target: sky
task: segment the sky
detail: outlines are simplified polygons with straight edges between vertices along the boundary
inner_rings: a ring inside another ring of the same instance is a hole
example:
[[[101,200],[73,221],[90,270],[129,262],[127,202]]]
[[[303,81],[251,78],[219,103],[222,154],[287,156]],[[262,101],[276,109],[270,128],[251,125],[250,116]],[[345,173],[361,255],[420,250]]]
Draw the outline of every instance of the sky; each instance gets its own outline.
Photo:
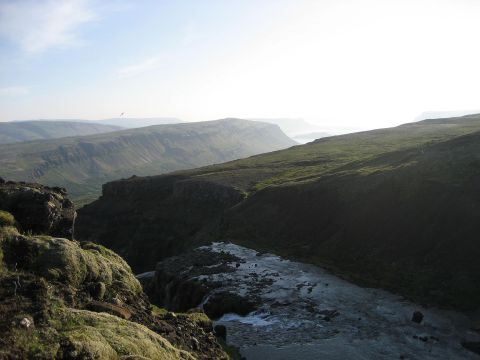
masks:
[[[426,111],[474,111],[479,109],[480,59],[480,0],[174,0],[0,0],[0,121],[46,118],[98,119],[116,117],[123,112],[130,117],[176,117],[189,121],[211,120],[228,117],[249,118],[301,118],[327,129],[367,129],[391,126],[411,121]]]

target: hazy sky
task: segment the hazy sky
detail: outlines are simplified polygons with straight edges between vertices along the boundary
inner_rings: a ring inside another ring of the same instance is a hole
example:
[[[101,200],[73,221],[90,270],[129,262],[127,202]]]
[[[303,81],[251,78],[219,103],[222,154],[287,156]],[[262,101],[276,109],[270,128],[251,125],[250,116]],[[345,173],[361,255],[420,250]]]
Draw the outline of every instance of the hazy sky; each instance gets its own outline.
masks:
[[[370,128],[407,122],[423,111],[462,110],[479,109],[480,63],[480,0],[222,0],[120,1],[0,0],[0,120],[39,118],[97,118],[116,117],[122,112],[131,117],[172,116],[188,120],[206,120],[227,117],[259,118],[276,117],[303,118],[326,127]]]

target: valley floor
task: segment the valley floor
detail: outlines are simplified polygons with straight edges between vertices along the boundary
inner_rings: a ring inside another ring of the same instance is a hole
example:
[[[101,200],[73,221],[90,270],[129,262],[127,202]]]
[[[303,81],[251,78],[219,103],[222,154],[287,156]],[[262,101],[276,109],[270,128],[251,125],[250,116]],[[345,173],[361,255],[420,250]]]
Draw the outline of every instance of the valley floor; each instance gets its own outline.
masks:
[[[231,265],[236,271],[200,276],[223,285],[214,291],[231,291],[247,297],[259,297],[262,305],[257,311],[244,317],[233,314],[226,314],[216,323],[225,325],[228,330],[227,342],[239,347],[241,352],[248,360],[265,359],[356,359],[476,359],[480,357],[462,347],[461,343],[466,341],[479,342],[480,335],[472,330],[471,318],[459,313],[434,309],[427,309],[381,290],[360,287],[343,280],[316,266],[289,261],[270,254],[260,254],[253,250],[227,243],[217,243],[201,248],[214,252],[228,252],[242,260]],[[425,315],[420,325],[411,320],[414,311],[420,311]]]

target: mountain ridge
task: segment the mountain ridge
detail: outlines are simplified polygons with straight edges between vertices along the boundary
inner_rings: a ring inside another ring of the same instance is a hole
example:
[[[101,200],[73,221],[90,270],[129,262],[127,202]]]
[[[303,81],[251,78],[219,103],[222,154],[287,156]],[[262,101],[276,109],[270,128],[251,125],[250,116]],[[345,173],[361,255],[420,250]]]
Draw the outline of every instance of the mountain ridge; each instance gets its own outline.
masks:
[[[9,145],[0,145],[0,161],[2,165],[0,176],[13,180],[22,180],[42,182],[48,185],[66,187],[74,200],[80,201],[91,200],[100,192],[100,185],[106,181],[134,175],[150,175],[222,162],[255,154],[287,147],[296,144],[282,133],[279,126],[239,119],[225,119],[205,122],[159,125],[80,137],[69,137],[52,140],[35,141]]]
[[[72,136],[83,136],[116,131],[122,129],[121,127],[112,125],[105,125],[94,123],[89,123],[74,121],[37,120],[33,121],[0,122],[0,144],[6,144],[31,141],[53,139]]]

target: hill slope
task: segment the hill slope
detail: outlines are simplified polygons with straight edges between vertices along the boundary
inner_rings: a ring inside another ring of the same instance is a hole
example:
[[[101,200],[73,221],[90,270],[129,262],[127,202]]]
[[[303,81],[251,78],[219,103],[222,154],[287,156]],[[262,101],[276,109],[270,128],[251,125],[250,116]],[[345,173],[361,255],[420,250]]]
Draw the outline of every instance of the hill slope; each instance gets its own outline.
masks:
[[[321,139],[309,144],[227,163],[169,175],[113,182],[105,185],[103,197],[80,211],[77,227],[79,236],[86,239],[95,237],[122,253],[134,268],[148,269],[160,258],[210,240],[229,239],[237,243],[330,267],[339,273],[370,285],[384,287],[425,302],[465,309],[477,308],[480,301],[480,245],[478,241],[480,225],[476,219],[480,210],[480,197],[477,189],[480,184],[480,115],[457,118],[424,121],[391,128]]]
[[[0,144],[4,144],[37,140],[50,139],[72,136],[83,136],[110,132],[120,130],[121,126],[106,125],[91,123],[71,121],[20,121],[16,122],[0,122]]]
[[[215,121],[156,126],[125,130],[104,134],[82,137],[74,137],[45,141],[38,141],[18,144],[0,145],[0,175],[6,179],[35,181],[50,185],[66,187],[74,200],[81,201],[90,200],[100,193],[101,184],[110,180],[137,175],[149,175],[223,162],[255,154],[284,148],[295,144],[276,125],[236,119],[226,119]]]

